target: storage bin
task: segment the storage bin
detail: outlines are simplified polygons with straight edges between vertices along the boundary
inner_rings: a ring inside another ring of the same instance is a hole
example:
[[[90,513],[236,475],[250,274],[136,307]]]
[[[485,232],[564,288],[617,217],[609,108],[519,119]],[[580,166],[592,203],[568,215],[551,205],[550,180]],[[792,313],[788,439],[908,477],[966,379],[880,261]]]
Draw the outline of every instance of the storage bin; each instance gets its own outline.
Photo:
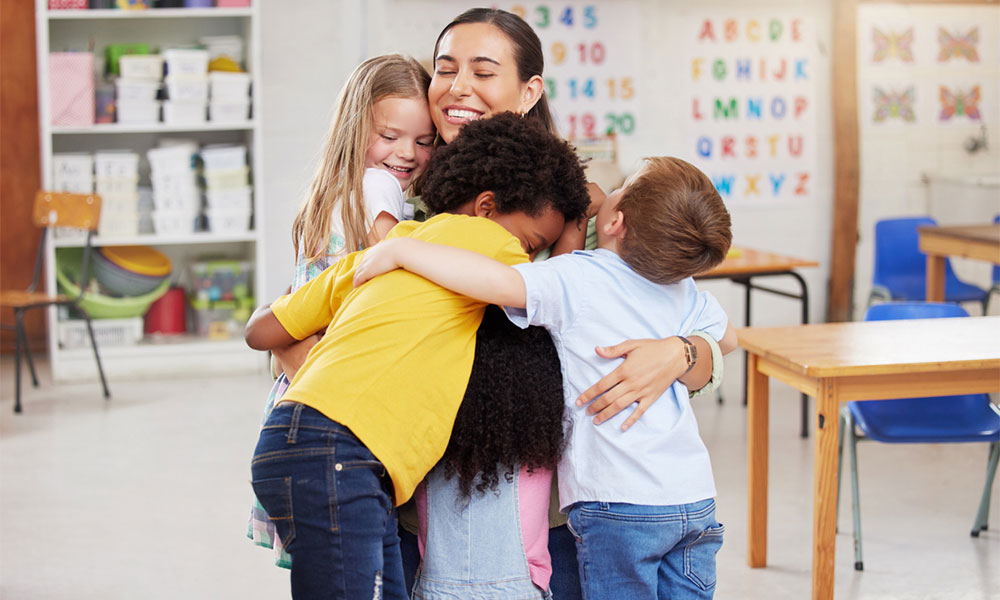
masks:
[[[209,57],[207,50],[174,48],[163,51],[168,76],[204,76],[207,72],[207,68]]]
[[[243,145],[215,144],[206,146],[201,149],[200,154],[203,164],[205,170],[225,170],[238,169],[247,166],[247,147]]]
[[[248,100],[251,82],[251,78],[248,73],[236,72],[213,71],[209,73],[208,77],[211,85],[211,97],[213,102],[226,103],[243,101]]]
[[[196,173],[192,170],[181,170],[179,171],[153,171],[151,175],[151,179],[153,187],[154,201],[159,197],[176,194],[197,194],[199,190],[196,180]]]
[[[116,94],[118,102],[132,102],[136,103],[151,102],[156,100],[158,91],[160,87],[160,81],[152,79],[142,79],[121,77],[115,80]]]
[[[154,178],[159,174],[171,173],[179,171],[186,172],[195,169],[198,149],[195,144],[177,144],[150,149],[147,153],[147,158],[150,164]],[[154,188],[156,183],[154,179]]]
[[[216,102],[214,100],[209,103],[209,120],[218,123],[242,123],[249,119],[250,104],[249,100],[238,102],[228,101]]]
[[[205,46],[209,54],[210,61],[220,57],[226,57],[240,65],[243,61],[243,50],[244,46],[243,37],[236,35],[223,35],[221,36],[202,36],[199,40],[201,44]]]
[[[214,233],[227,234],[235,234],[249,232],[252,212],[248,210],[226,210],[209,208],[205,212],[207,219],[207,224],[208,230]]]
[[[110,123],[114,122],[115,112],[115,104],[116,88],[113,83],[98,83],[95,89],[95,123]]]
[[[99,222],[98,231],[99,236],[111,238],[130,237],[138,234],[139,216],[137,212],[133,213],[106,213],[102,212]]]
[[[206,190],[206,197],[207,200],[206,204],[208,211],[240,211],[248,213],[252,211],[252,188],[248,186],[217,190]]]
[[[94,179],[93,175],[94,163],[94,156],[88,153],[56,153],[52,155],[53,185],[54,190],[78,193],[94,193]]]
[[[83,9],[88,9],[88,0],[48,0],[48,10]]]
[[[98,177],[96,180],[96,194],[101,195],[104,202],[102,205],[102,212],[108,211],[107,199],[110,197],[120,197],[124,196],[133,198],[137,208],[138,203],[138,176],[131,177]]]
[[[211,302],[194,298],[191,302],[195,325],[195,334],[213,339],[227,339],[240,336],[244,325],[233,317],[237,309],[237,303],[233,301],[225,301]]]
[[[237,169],[213,170],[207,170],[203,171],[207,189],[213,191],[225,189],[240,188],[249,185],[249,167],[242,167]]]
[[[118,58],[118,68],[116,72],[123,78],[130,79],[142,79],[160,81],[163,77],[163,68],[164,60],[162,55],[158,54],[140,54],[136,53],[123,55]]]
[[[198,102],[167,100],[163,104],[163,122],[173,124],[190,124],[207,122],[206,109],[207,105],[206,101]]]
[[[248,261],[230,260],[215,260],[191,263],[192,287],[195,298],[204,302],[213,302],[223,300],[232,300],[251,297],[251,275],[253,268],[253,263]]]
[[[95,319],[140,317],[145,313],[151,303],[163,295],[170,286],[170,280],[165,278],[160,287],[145,295],[129,297],[115,297],[87,290],[80,301],[80,307]],[[81,293],[78,285],[83,253],[83,248],[56,248],[56,279],[59,287],[67,296],[76,297]]]
[[[200,103],[204,106],[208,100],[208,91],[209,81],[208,77],[198,76],[167,76],[165,79],[168,97],[171,101]]]
[[[129,346],[137,344],[143,338],[143,320],[141,316],[121,319],[95,319],[91,321],[94,335],[94,339],[99,348],[117,346]],[[77,320],[63,320],[58,322],[57,327],[58,332],[57,336],[60,347],[66,349],[90,347],[90,340],[85,319]]]
[[[138,153],[127,151],[102,151],[95,154],[95,173],[98,178],[137,178],[139,170],[139,157]]]
[[[83,52],[55,52],[49,54],[49,76],[51,124],[55,126],[92,126],[95,118],[94,69],[94,54]]]
[[[138,191],[133,187],[132,193],[110,193],[98,192],[102,199],[101,214],[102,218],[106,217],[110,218],[116,215],[123,215],[131,217],[139,212],[139,198]]]
[[[148,44],[142,43],[134,43],[132,44],[112,44],[107,46],[105,52],[107,74],[108,73],[115,76],[120,75],[120,59],[125,56],[138,55],[150,55]],[[160,62],[160,68],[158,74],[151,77],[158,78],[162,76],[162,56]]]
[[[144,102],[128,102],[120,100],[116,103],[116,114],[118,123],[139,124],[146,124],[159,122],[160,118],[160,101]]]
[[[153,202],[154,210],[166,212],[177,212],[191,214],[197,214],[201,208],[201,196],[200,191],[196,188],[191,188],[187,190],[177,190],[166,192],[154,190],[153,195]]]
[[[199,216],[197,212],[191,213],[172,211],[153,210],[152,216],[155,233],[159,235],[176,235],[193,233],[196,229]]]

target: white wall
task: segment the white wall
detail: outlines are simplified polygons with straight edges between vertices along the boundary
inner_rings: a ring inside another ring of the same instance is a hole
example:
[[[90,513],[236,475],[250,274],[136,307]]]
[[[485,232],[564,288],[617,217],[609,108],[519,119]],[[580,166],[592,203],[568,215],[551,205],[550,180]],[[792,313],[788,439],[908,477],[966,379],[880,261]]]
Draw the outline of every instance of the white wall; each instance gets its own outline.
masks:
[[[429,58],[437,31],[421,32],[420,39],[404,34],[410,28],[397,0],[283,1],[263,0],[262,15],[264,129],[267,242],[268,295],[279,295],[290,279],[293,259],[289,238],[292,218],[311,175],[336,94],[351,69],[365,56],[391,51],[409,52],[419,58]],[[803,271],[812,296],[811,320],[820,321],[825,313],[829,258],[832,189],[832,142],[818,148],[815,192],[809,203],[796,207],[769,208],[733,207],[734,239],[740,244],[817,260],[822,267]],[[653,133],[621,152],[627,162],[640,156],[680,152],[671,134],[675,119],[687,110],[672,91],[672,84],[686,74],[669,31],[677,17],[693,10],[682,0],[640,0],[643,13],[643,45],[649,48],[649,59],[643,65],[644,97],[656,100],[657,106],[644,111]],[[817,140],[832,140],[832,120],[829,102],[832,0],[717,0],[699,5],[710,10],[760,10],[766,15],[779,11],[802,12],[814,18],[818,28],[818,64],[814,66],[819,104],[817,112]],[[755,291],[753,324],[790,324],[798,322],[799,308],[797,302]],[[725,282],[706,282],[706,287],[715,293],[738,326],[743,322],[743,289]],[[455,14],[476,3],[442,1],[455,7]],[[773,285],[795,291],[798,287],[775,278]]]

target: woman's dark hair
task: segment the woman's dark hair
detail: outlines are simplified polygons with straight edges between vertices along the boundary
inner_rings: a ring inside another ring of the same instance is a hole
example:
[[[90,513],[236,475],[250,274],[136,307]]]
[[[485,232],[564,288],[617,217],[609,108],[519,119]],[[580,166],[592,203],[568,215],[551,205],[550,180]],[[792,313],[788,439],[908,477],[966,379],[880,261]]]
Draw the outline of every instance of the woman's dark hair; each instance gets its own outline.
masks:
[[[515,14],[500,9],[472,8],[459,15],[442,30],[435,44],[433,57],[437,58],[438,48],[442,37],[452,28],[458,25],[473,23],[487,23],[497,28],[511,41],[515,61],[517,65],[519,78],[522,83],[526,82],[535,75],[543,76],[544,60],[541,43],[536,33],[524,20]],[[548,106],[544,91],[534,106],[525,114],[528,118],[540,121],[553,136],[558,134]]]
[[[496,210],[504,214],[520,211],[536,217],[550,206],[561,213],[567,222],[585,216],[589,201],[583,169],[572,147],[546,130],[536,121],[506,111],[488,118],[466,123],[452,142],[436,149],[429,162],[422,180],[421,198],[431,213],[452,212],[484,191],[494,191]]]
[[[518,467],[555,469],[564,445],[563,425],[564,405],[562,379],[558,355],[548,332],[539,327],[518,328],[495,306],[488,306],[477,334],[475,357],[466,393],[458,411],[451,437],[442,459],[446,477],[458,476],[459,488],[465,496],[496,489],[502,472],[509,481]]]

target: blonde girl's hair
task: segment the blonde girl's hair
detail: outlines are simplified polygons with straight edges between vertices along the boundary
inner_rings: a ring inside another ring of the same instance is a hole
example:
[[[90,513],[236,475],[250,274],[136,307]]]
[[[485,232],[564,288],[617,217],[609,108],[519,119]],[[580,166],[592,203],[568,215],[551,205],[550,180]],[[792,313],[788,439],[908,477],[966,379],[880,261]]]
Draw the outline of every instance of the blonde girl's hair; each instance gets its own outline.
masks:
[[[374,129],[374,109],[376,102],[389,97],[412,98],[426,100],[430,79],[428,72],[413,58],[398,54],[388,54],[366,60],[357,67],[340,92],[317,170],[303,204],[293,222],[292,239],[296,254],[301,246],[310,264],[327,255],[334,209],[339,208],[344,231],[345,249],[349,252],[361,249],[371,225],[366,216],[363,192],[364,161]]]

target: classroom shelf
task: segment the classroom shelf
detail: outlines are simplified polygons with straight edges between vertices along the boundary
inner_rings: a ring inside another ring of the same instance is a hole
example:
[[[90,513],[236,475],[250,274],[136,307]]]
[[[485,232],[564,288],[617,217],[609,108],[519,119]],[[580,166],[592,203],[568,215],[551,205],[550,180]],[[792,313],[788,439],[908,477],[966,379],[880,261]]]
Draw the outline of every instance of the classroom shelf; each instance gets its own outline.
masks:
[[[148,124],[113,123],[97,124],[87,127],[52,127],[52,135],[79,135],[104,134],[149,133],[197,132],[232,131],[250,131],[256,128],[257,124],[255,120],[248,120],[240,123],[217,123],[209,122],[194,124],[173,124],[160,122]]]
[[[212,144],[240,144],[247,145],[255,229],[239,233],[202,232],[171,235],[94,236],[94,246],[153,245],[170,258],[174,266],[174,284],[187,285],[188,265],[209,257],[254,262],[252,294],[259,298],[266,287],[261,267],[265,255],[262,186],[262,122],[256,116],[241,122],[183,124],[153,123],[145,124],[111,123],[74,127],[52,126],[51,121],[49,58],[51,52],[91,49],[99,58],[107,45],[143,41],[153,49],[176,46],[186,47],[198,43],[203,36],[239,36],[243,39],[245,68],[254,78],[250,91],[250,108],[256,115],[261,105],[260,54],[260,1],[247,8],[192,8],[129,10],[112,9],[48,10],[47,0],[35,0],[39,109],[43,187],[48,190],[53,183],[53,153],[89,153],[128,149],[142,156],[168,138],[189,138],[201,146]],[[146,338],[135,346],[101,347],[101,359],[113,393],[116,378],[143,377],[152,374],[210,374],[214,372],[260,371],[267,367],[262,353],[252,352],[240,339],[219,341],[191,335],[174,338]],[[53,381],[96,379],[97,374],[90,348],[61,348],[56,337],[60,316],[57,310],[49,310],[49,350]],[[55,237],[46,247],[46,288],[54,292],[57,288],[54,269],[56,249],[82,246],[86,238],[75,236]],[[140,186],[149,186],[149,169],[140,168]]]
[[[258,236],[256,231],[252,230],[244,233],[232,234],[222,234],[208,231],[177,235],[143,234],[133,236],[112,238],[95,236],[92,241],[93,246],[160,245],[178,245],[217,244],[239,242],[253,242],[257,240]],[[56,238],[51,241],[55,247],[77,247],[82,245],[86,238],[82,237],[72,237],[68,238]]]
[[[51,10],[46,11],[46,17],[50,20],[137,19],[212,18],[250,17],[253,13],[253,7],[239,8],[224,8],[184,8],[133,10],[109,9]]]

